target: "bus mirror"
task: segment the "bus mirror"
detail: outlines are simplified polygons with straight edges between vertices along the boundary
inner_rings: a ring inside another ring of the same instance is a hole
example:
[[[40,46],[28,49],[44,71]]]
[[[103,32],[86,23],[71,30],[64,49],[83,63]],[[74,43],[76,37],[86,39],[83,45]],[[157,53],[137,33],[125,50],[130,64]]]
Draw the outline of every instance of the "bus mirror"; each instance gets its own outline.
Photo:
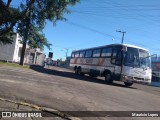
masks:
[[[152,57],[155,56],[155,59],[154,60],[158,61],[158,55],[156,54],[154,54],[148,57]]]
[[[123,46],[122,51],[127,52],[127,47],[125,46]]]

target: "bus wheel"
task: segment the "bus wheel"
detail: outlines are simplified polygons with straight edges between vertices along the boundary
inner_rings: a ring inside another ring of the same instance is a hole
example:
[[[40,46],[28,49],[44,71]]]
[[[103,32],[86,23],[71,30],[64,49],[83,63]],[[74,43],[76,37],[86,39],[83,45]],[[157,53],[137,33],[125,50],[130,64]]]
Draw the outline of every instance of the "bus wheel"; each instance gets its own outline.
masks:
[[[125,86],[128,87],[133,85],[133,83],[124,82]]]
[[[74,70],[75,74],[77,74],[77,67],[75,67]]]
[[[112,77],[110,73],[106,73],[105,78],[105,82],[109,84],[111,84],[113,81]]]
[[[81,72],[81,67],[78,67],[77,72],[77,74],[83,76],[85,74]]]

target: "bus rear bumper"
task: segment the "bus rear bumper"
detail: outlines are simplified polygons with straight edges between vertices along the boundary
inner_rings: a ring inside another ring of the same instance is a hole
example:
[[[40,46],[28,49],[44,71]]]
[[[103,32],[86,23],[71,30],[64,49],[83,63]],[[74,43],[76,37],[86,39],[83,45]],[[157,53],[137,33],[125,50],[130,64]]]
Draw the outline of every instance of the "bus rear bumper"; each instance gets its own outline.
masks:
[[[131,83],[136,83],[149,84],[151,83],[151,79],[147,79],[143,78],[135,77],[123,75],[122,74],[121,81]]]

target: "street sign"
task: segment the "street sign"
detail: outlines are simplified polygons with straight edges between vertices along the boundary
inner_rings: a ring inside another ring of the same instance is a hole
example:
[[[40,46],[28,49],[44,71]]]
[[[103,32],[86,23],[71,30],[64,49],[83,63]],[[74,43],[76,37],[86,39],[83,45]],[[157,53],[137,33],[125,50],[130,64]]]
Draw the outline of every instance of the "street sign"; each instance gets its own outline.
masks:
[[[53,57],[53,52],[49,52],[49,53],[48,57],[51,58]]]

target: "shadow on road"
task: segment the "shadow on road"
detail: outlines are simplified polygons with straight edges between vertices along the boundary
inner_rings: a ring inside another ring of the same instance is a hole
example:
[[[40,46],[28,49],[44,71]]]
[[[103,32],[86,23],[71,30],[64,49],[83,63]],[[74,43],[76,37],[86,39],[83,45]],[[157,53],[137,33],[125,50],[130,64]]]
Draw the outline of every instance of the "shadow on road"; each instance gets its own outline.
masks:
[[[30,67],[31,69],[36,71],[39,72],[46,74],[58,76],[64,77],[71,78],[78,80],[86,81],[91,82],[102,84],[110,85],[112,86],[121,87],[133,89],[137,89],[138,88],[130,87],[126,87],[125,85],[121,84],[114,83],[110,84],[106,84],[104,80],[100,79],[87,76],[81,76],[74,74],[76,73],[64,71],[60,71],[52,69],[44,68],[40,66],[35,65],[31,65]]]

